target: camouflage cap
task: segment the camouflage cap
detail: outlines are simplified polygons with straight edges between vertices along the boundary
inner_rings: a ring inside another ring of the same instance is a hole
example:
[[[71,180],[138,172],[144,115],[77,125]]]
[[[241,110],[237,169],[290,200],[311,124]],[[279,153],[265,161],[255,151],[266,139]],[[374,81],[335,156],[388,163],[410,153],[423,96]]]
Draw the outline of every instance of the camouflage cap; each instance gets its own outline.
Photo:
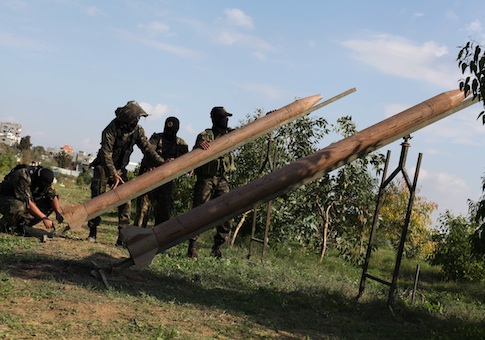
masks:
[[[141,117],[147,117],[148,115],[143,109],[136,101],[132,100],[127,103],[124,107],[120,107],[116,109],[115,113],[117,118],[121,121],[125,123],[131,123],[137,119]]]

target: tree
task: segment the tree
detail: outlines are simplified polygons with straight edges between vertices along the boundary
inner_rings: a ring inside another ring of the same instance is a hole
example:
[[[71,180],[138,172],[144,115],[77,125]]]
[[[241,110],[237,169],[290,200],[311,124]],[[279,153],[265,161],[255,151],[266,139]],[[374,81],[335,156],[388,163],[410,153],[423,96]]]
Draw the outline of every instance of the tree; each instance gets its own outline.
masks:
[[[476,281],[484,278],[485,274],[485,264],[483,256],[477,256],[473,250],[473,244],[471,240],[476,229],[476,225],[471,215],[466,217],[462,215],[458,216],[454,216],[448,211],[440,217],[440,227],[438,235],[436,237],[437,245],[430,262],[434,265],[440,266],[445,277],[449,279],[458,280]]]
[[[281,127],[269,134],[245,145],[234,152],[236,161],[236,173],[231,176],[233,187],[240,187],[270,172],[309,154],[317,150],[323,138],[329,131],[326,120],[318,117],[303,117],[299,119]],[[307,185],[302,188],[297,189],[273,200],[270,211],[271,217],[270,240],[279,243],[297,242],[303,245],[307,245],[310,238],[318,229],[318,216],[310,212],[305,193]],[[262,205],[257,208],[257,225],[264,226],[265,222],[267,205]],[[263,115],[263,110],[257,110],[253,116],[248,115],[240,124],[245,125]],[[248,234],[253,218],[246,218],[246,228],[241,229],[241,234]],[[261,232],[265,227],[257,229]]]
[[[373,173],[380,173],[385,158],[378,151],[349,163],[329,176],[322,188],[327,188],[328,191],[322,192],[320,196],[322,206],[332,207],[327,217],[330,228],[330,240],[335,248],[340,252],[341,256],[352,262],[360,263],[364,255],[364,244],[367,239],[368,228],[374,211],[378,180]],[[340,117],[332,128],[346,139],[358,131],[351,117]]]
[[[29,136],[24,136],[26,137],[22,137],[19,143],[18,148],[21,151],[26,150],[30,150],[31,146],[32,148],[31,137]]]
[[[83,169],[82,171],[76,179],[76,184],[81,187],[84,187],[90,184],[92,179],[92,176],[89,170],[90,169]]]
[[[46,153],[45,148],[42,146],[34,146],[32,149],[32,157],[34,161],[40,161]]]
[[[339,251],[340,255],[350,261],[359,263],[363,260],[364,252],[364,243],[367,238],[368,226],[374,211],[377,188],[377,179],[371,172],[380,172],[384,161],[384,156],[378,152],[374,152],[347,165],[310,184],[305,195],[312,206],[312,211],[319,219],[319,238],[315,240],[315,246],[319,246],[321,259],[328,245]],[[338,119],[336,124],[332,126],[333,131],[346,138],[356,133],[357,129],[351,117],[345,116]]]
[[[458,65],[460,67],[462,74],[469,73],[470,75],[460,81],[459,86],[465,93],[472,92],[473,98],[477,98],[482,101],[484,107],[485,105],[485,48],[474,41],[468,41],[460,50],[457,57]],[[475,215],[475,222],[481,225],[477,228],[477,232],[485,228],[485,196],[482,196],[482,199],[476,204]],[[485,111],[482,110],[477,117],[482,119],[482,124],[485,124]],[[485,191],[485,177],[482,177],[482,191]]]
[[[15,166],[17,162],[16,157],[15,150],[14,148],[4,144],[0,144],[0,173],[1,175],[5,175]]]
[[[457,57],[458,65],[461,70],[462,74],[469,73],[469,75],[464,79],[460,79],[459,88],[466,93],[472,92],[474,98],[478,97],[482,102],[485,107],[485,49],[479,44],[473,41],[468,41],[460,50]],[[482,123],[485,124],[485,118],[484,111],[481,111],[478,118],[482,117]]]
[[[193,197],[193,188],[195,184],[195,177],[188,174],[185,174],[175,179],[175,189],[173,195],[173,207],[172,211],[173,217],[186,212],[192,207]]]
[[[66,169],[70,167],[72,162],[72,156],[71,156],[66,152],[63,150],[57,154],[54,158],[60,168],[66,168]]]
[[[409,201],[410,193],[404,180],[400,179],[395,182],[391,182],[386,188],[383,198],[383,203],[379,214],[380,220],[378,236],[390,241],[392,246],[397,249],[399,244]],[[432,202],[427,201],[424,197],[418,195],[418,191],[415,196],[404,250],[407,257],[412,257],[419,256],[427,259],[432,254],[435,244],[432,240],[433,235],[431,215],[437,208],[437,204]]]
[[[350,258],[356,253],[358,257],[362,255],[366,226],[374,209],[377,180],[370,173],[370,168],[378,169],[385,159],[378,152],[355,161],[330,174],[324,176],[274,199],[271,206],[270,242],[282,244],[295,243],[300,244],[303,248],[325,250],[326,246],[322,245],[324,237],[329,236],[330,243]],[[342,117],[332,126],[324,118],[304,117],[278,129],[269,135],[247,144],[236,151],[237,170],[233,182],[237,186],[243,185],[269,172],[269,163],[276,169],[318,150],[324,139],[332,130],[346,138],[357,131],[351,117]],[[265,225],[266,205],[258,207],[257,223],[260,227]],[[262,111],[257,111],[254,117],[247,116],[244,125],[262,115]],[[329,228],[327,232],[323,234],[326,222]],[[252,221],[249,217],[246,223],[247,228]],[[262,232],[264,227],[258,229]]]
[[[30,140],[31,136],[26,136],[21,138],[19,145],[18,143],[18,148],[20,152],[20,162],[26,164],[31,163],[31,150],[32,144]]]

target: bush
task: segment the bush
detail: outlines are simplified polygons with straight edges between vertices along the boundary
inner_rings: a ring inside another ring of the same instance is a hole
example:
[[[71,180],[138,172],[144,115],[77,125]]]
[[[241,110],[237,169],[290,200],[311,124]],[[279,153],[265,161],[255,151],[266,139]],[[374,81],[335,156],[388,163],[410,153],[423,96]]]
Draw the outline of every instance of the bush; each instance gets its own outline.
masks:
[[[76,179],[76,184],[79,186],[90,185],[92,177],[92,176],[89,170],[84,170]]]
[[[3,147],[0,151],[0,174],[5,175],[13,168],[14,168],[17,163],[15,154],[13,150],[9,148],[5,147]]]
[[[443,273],[448,279],[473,281],[478,281],[484,278],[484,270],[485,264],[482,257],[475,254],[472,239],[476,229],[476,225],[472,220],[461,215],[456,217],[448,211],[440,217],[440,231],[437,235],[437,247],[431,259],[431,264],[441,266]]]

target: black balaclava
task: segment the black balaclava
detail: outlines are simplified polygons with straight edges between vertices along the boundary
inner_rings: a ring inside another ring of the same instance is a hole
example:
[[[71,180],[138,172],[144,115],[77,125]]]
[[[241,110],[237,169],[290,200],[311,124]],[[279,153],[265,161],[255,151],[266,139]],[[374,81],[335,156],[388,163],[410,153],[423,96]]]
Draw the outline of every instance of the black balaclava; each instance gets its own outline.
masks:
[[[124,107],[120,107],[115,110],[116,117],[120,123],[121,129],[125,132],[132,132],[136,127],[141,116],[142,117],[147,117],[148,115],[139,104],[135,101],[129,101]]]
[[[214,107],[211,111],[211,113],[210,113],[213,125],[212,129],[213,129],[215,135],[222,135],[226,133],[227,132],[228,124],[228,117],[233,115],[232,114],[227,112],[224,108],[225,107]]]
[[[179,131],[179,127],[180,125],[179,120],[175,117],[168,117],[165,122],[163,136],[167,141],[172,141],[176,139],[177,132]]]
[[[40,187],[44,188],[50,186],[54,179],[54,174],[52,170],[45,168],[39,168],[39,169],[35,171],[32,175],[32,179],[33,183]]]

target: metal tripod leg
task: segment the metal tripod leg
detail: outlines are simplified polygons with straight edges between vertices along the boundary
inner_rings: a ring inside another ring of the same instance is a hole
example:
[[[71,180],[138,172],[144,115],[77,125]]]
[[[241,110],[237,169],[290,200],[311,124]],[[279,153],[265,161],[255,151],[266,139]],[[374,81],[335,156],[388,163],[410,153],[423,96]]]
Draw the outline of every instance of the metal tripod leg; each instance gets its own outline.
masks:
[[[249,260],[253,253],[254,243],[255,241],[263,245],[262,254],[262,261],[264,261],[265,256],[268,243],[268,237],[272,205],[272,201],[271,200],[268,202],[266,215],[265,230],[263,239],[256,238],[257,210],[260,205],[255,205],[253,208],[253,216],[251,236],[249,248],[249,252],[247,257]],[[267,164],[269,165],[270,171],[274,171],[276,162],[277,148],[273,146],[274,139],[270,134],[268,138],[267,145],[266,154],[264,158],[262,153],[261,157],[259,173],[261,175],[264,169]]]
[[[403,140],[399,164],[393,173],[386,179],[390,155],[390,151],[388,151],[381,185],[379,189],[376,206],[365,259],[359,288],[359,292],[356,298],[360,298],[365,288],[365,281],[368,278],[389,286],[388,307],[393,303],[394,294],[397,286],[397,280],[399,273],[400,266],[404,249],[404,245],[407,234],[415,196],[418,177],[422,156],[421,152],[419,155],[413,183],[410,182],[409,177],[406,171],[405,166],[407,156],[407,152],[410,145],[407,141],[412,137],[408,135]],[[378,217],[382,203],[382,197],[387,186],[395,177],[401,171],[410,194],[406,215],[402,231],[394,268],[392,282],[387,281],[371,275],[367,272],[370,260],[372,246],[378,225]]]

